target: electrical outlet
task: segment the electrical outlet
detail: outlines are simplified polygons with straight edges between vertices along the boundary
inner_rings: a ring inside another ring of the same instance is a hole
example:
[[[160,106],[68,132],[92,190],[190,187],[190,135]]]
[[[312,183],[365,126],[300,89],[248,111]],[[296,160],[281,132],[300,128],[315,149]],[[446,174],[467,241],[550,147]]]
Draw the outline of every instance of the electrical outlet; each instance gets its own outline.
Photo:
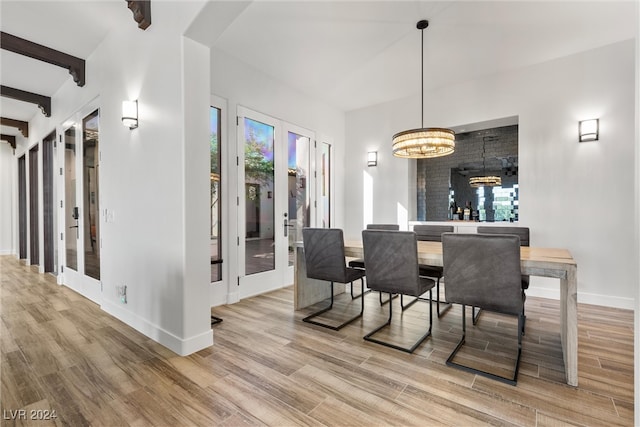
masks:
[[[118,296],[123,304],[126,304],[127,302],[127,286],[125,285],[121,286],[117,286],[116,289]]]

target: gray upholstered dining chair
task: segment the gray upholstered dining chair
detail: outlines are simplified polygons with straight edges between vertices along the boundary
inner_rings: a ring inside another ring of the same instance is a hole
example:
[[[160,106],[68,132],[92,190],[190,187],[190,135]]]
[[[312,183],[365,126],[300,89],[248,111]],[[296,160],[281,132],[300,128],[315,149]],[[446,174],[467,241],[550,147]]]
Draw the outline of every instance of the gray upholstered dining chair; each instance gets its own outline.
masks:
[[[447,310],[451,308],[451,305],[445,301],[440,302],[440,280],[443,276],[443,267],[430,265],[420,264],[419,269],[421,276],[431,277],[436,279],[436,309],[438,318],[440,318]],[[441,237],[444,232],[454,232],[454,226],[430,225],[419,224],[412,227],[419,241],[432,241],[441,242]],[[444,307],[442,311],[440,309],[440,304],[443,303]]]
[[[380,230],[399,231],[399,224],[367,224],[366,230]],[[354,268],[365,269],[365,264],[363,258],[359,258],[352,260],[348,263],[349,267]],[[391,298],[385,301],[382,300],[382,292],[379,295],[380,306],[387,303],[391,300]],[[364,288],[362,294],[354,296],[353,289],[353,285],[351,288],[351,295],[352,299],[357,298],[361,296],[365,293]]]
[[[442,236],[444,272],[446,279],[445,295],[448,302],[462,304],[462,337],[454,350],[448,358],[446,364],[474,373],[515,385],[517,380],[522,347],[524,298],[521,286],[520,245],[519,237],[512,235],[499,235],[446,233]],[[454,358],[465,342],[466,332],[466,322],[465,309],[467,305],[518,317],[517,344],[517,353],[513,377],[506,377],[454,362]]]
[[[506,234],[517,235],[520,239],[520,246],[530,247],[530,230],[528,227],[506,226],[478,226],[476,231],[480,234]],[[529,287],[530,279],[530,275],[521,275],[521,283],[523,292]],[[476,316],[475,309],[472,309],[474,324],[475,324],[480,313],[479,310]],[[524,316],[524,320],[526,323],[526,316]]]
[[[383,329],[391,325],[393,310],[393,303],[389,303],[389,316],[387,322],[364,336],[365,340],[373,342],[403,351],[411,353],[427,338],[431,335],[432,323],[432,314],[431,293],[435,283],[432,279],[420,277],[418,269],[417,240],[414,232],[405,231],[363,230],[362,235],[368,286],[373,290],[388,293],[390,298],[392,294],[414,296],[415,298],[410,304],[402,305],[403,310],[419,299],[422,294],[429,291],[429,324],[427,332],[409,347],[405,347],[375,338],[374,335]]]
[[[335,330],[339,329],[362,316],[364,309],[364,297],[359,314],[347,320],[336,326],[314,320],[318,316],[332,309],[334,301],[334,282],[347,284],[360,279],[364,290],[363,278],[365,274],[364,270],[346,267],[343,231],[339,229],[317,228],[303,228],[303,243],[307,277],[314,279],[330,282],[331,293],[329,306],[314,313],[302,319],[303,321]]]

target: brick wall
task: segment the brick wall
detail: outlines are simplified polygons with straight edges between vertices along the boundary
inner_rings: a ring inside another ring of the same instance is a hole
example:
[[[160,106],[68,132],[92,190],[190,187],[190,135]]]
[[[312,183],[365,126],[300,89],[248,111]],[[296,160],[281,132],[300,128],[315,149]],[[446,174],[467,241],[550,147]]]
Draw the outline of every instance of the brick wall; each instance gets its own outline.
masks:
[[[443,221],[448,219],[450,190],[454,189],[456,204],[464,208],[466,202],[471,201],[476,210],[476,189],[468,187],[468,181],[471,176],[482,174],[482,159],[484,142],[486,172],[502,177],[502,188],[513,187],[518,181],[517,168],[518,148],[518,125],[501,127],[465,133],[456,134],[456,146],[453,154],[438,158],[417,160],[417,220],[425,221]]]

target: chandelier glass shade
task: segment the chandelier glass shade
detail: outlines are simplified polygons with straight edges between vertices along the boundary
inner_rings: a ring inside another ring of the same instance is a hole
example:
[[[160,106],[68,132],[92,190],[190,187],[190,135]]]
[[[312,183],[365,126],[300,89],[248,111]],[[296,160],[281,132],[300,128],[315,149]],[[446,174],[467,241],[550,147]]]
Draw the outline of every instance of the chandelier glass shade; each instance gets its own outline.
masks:
[[[498,186],[502,186],[501,178],[497,176],[479,176],[470,178],[469,183],[470,187],[476,188],[488,186],[489,187]]]
[[[452,130],[444,128],[419,128],[400,132],[394,135],[392,140],[393,144],[392,148],[394,156],[406,158],[429,158],[445,156],[454,152],[455,144],[455,135]]]
[[[404,158],[431,158],[445,156],[454,152],[455,146],[455,134],[451,129],[433,127],[427,128],[424,127],[424,30],[429,24],[427,20],[420,20],[415,27],[421,31],[422,38],[421,51],[421,124],[420,128],[403,131],[395,134],[392,139],[392,151],[394,156]]]

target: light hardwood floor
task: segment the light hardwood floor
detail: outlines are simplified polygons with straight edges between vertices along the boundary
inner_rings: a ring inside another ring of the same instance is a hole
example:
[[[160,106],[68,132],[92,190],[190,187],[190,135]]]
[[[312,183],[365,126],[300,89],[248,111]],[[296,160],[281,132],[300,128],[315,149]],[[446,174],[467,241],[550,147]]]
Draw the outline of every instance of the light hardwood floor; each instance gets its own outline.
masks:
[[[527,320],[518,385],[514,387],[448,367],[443,363],[457,342],[461,332],[460,306],[456,306],[439,320],[434,316],[433,335],[411,355],[365,341],[361,337],[386,319],[388,306],[380,307],[377,294],[366,294],[365,317],[337,332],[303,323],[300,319],[309,312],[293,312],[291,287],[212,310],[225,320],[214,327],[214,346],[187,357],[180,357],[103,312],[98,306],[63,286],[56,285],[53,276],[38,274],[10,256],[1,256],[0,265],[1,425],[187,426],[298,425],[361,426],[405,425],[512,425],[535,426],[576,425],[633,425],[633,312],[579,304],[579,388],[566,386],[559,337],[558,301],[528,297],[526,304]],[[475,328],[468,322],[468,347],[461,357],[474,364],[489,359],[492,370],[511,366],[515,352],[515,320],[485,312]],[[400,315],[399,300],[394,300],[394,321],[403,324],[393,335],[408,342],[428,324],[428,302],[419,302]],[[57,418],[49,422],[11,419],[23,408],[27,417],[45,414],[36,410],[55,410]],[[341,297],[333,316],[343,309],[356,309],[360,302]]]

